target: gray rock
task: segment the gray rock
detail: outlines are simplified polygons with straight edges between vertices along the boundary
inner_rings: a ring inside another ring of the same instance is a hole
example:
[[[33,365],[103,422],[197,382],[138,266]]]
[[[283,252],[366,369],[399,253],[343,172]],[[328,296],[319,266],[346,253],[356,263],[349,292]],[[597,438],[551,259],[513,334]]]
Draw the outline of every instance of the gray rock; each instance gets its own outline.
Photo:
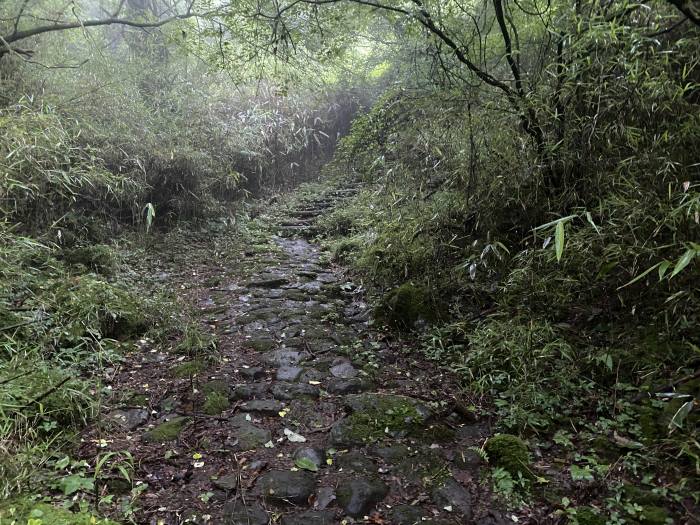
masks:
[[[235,421],[232,436],[236,443],[238,449],[242,451],[256,449],[271,440],[271,434],[269,430],[257,426],[247,421]]]
[[[273,385],[271,390],[272,394],[276,399],[285,400],[290,400],[300,398],[318,398],[320,394],[320,390],[317,386],[303,383],[289,383],[281,382]]]
[[[357,451],[350,451],[346,453],[337,455],[335,461],[338,467],[351,471],[358,472],[375,472],[378,470],[378,466],[369,458],[364,453]]]
[[[336,522],[335,518],[335,514],[333,511],[325,510],[310,510],[303,512],[282,517],[282,525],[332,525]]]
[[[254,383],[242,384],[232,387],[231,396],[234,400],[246,400],[263,397],[266,395],[270,388],[270,384],[263,382],[258,382]]]
[[[396,409],[401,410],[410,407],[415,408],[417,423],[425,424],[432,417],[432,413],[428,407],[418,400],[407,396],[391,394],[365,393],[348,395],[344,401],[346,406],[354,412],[369,412],[369,413]]]
[[[326,375],[321,372],[313,368],[305,369],[298,378],[299,382],[307,383],[310,381],[322,381]]]
[[[439,507],[451,506],[454,512],[458,513],[463,517],[465,521],[470,521],[472,516],[472,499],[470,493],[459,483],[453,478],[449,478],[442,484],[434,489],[432,495],[434,501]]]
[[[263,356],[264,361],[270,365],[278,367],[295,365],[308,357],[308,353],[294,350],[282,349],[265,353]]]
[[[240,369],[240,374],[250,379],[255,380],[263,378],[266,375],[263,369],[259,367],[250,367],[248,368],[244,368]]]
[[[335,492],[332,487],[321,487],[317,490],[314,504],[314,508],[320,510],[326,509],[336,498]]]
[[[334,377],[344,379],[350,379],[355,377],[358,375],[358,371],[353,367],[351,363],[347,362],[343,362],[338,364],[331,367],[329,371]]]
[[[355,393],[359,393],[369,389],[371,387],[371,383],[366,380],[358,378],[347,379],[337,378],[331,378],[328,383],[326,389],[330,394],[341,395]]]
[[[212,480],[212,484],[217,488],[227,491],[233,491],[237,489],[238,483],[238,474],[230,474],[218,478],[214,480]]]
[[[276,377],[277,381],[295,381],[299,377],[304,368],[292,366],[282,366],[277,370]]]
[[[456,466],[461,469],[473,471],[478,470],[482,463],[482,458],[476,451],[467,449],[468,450],[458,451],[455,455],[453,461]]]
[[[306,504],[309,498],[314,491],[315,487],[315,479],[313,475],[305,471],[292,471],[275,470],[264,473],[258,480],[255,486],[260,495],[269,500],[276,501],[287,501],[296,504]]]
[[[289,283],[289,280],[285,276],[281,275],[271,274],[266,275],[262,275],[255,279],[250,280],[246,285],[247,287],[266,288],[277,288]]]
[[[382,459],[389,464],[395,464],[407,458],[410,454],[408,447],[401,445],[393,445],[395,446],[381,447],[376,447],[371,450],[372,454]]]
[[[338,501],[346,513],[353,517],[362,516],[368,514],[375,505],[384,499],[388,492],[388,488],[380,479],[365,477],[360,477],[349,480],[340,483],[337,492]]]
[[[309,461],[318,467],[320,467],[325,464],[325,455],[324,451],[316,448],[308,447],[303,447],[296,450],[293,456],[294,461],[304,459]]]
[[[427,515],[420,507],[409,505],[397,505],[392,509],[391,516],[391,523],[395,525],[419,525],[423,523],[422,518]]]
[[[284,408],[284,404],[274,399],[265,399],[261,400],[256,400],[248,401],[242,405],[242,408],[247,411],[259,413],[265,415],[276,416]]]
[[[237,500],[226,503],[223,510],[223,525],[268,525],[269,521],[267,513],[259,504],[248,501],[245,505],[241,500]]]
[[[132,409],[121,409],[110,412],[107,416],[110,420],[129,430],[133,430],[138,427],[147,422],[149,416],[149,412],[147,409],[137,408]]]

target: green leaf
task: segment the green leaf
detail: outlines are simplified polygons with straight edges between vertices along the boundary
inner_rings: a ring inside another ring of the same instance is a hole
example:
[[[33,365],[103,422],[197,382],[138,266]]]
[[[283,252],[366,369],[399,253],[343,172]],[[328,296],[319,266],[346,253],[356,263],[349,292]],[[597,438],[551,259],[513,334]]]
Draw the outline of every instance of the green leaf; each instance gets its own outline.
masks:
[[[563,254],[565,240],[564,235],[564,223],[565,222],[561,221],[557,223],[555,231],[555,249],[557,261],[560,261]]]
[[[691,248],[686,251],[681,257],[676,264],[670,278],[672,278],[682,271],[692,260],[696,256],[697,252]]]
[[[85,478],[80,475],[72,475],[62,478],[59,482],[59,486],[65,495],[67,496],[79,491],[90,491],[94,490],[94,483],[93,479]]]
[[[660,264],[658,268],[659,280],[661,281],[663,278],[666,272],[671,265],[670,261],[665,260],[660,263]]]
[[[307,458],[302,457],[295,460],[295,464],[298,468],[314,472],[318,471],[318,466],[314,462]]]
[[[636,277],[627,283],[617,288],[617,290],[619,290],[628,286],[642,279],[647,275],[660,266],[663,262],[663,261],[652,266]]]
[[[580,467],[576,465],[571,465],[570,470],[572,480],[577,481],[592,481],[594,478],[593,474],[589,467]]]
[[[694,399],[683,404],[678,410],[673,417],[669,425],[669,428],[675,427],[679,429],[683,427],[684,422],[692,410],[694,405]]]

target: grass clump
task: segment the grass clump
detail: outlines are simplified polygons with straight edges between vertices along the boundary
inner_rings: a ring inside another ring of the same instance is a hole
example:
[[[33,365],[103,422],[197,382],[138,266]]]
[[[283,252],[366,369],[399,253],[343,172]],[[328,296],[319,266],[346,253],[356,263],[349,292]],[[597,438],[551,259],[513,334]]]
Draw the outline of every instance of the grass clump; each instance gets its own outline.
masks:
[[[411,283],[405,283],[390,291],[382,300],[375,310],[375,317],[378,322],[400,329],[409,330],[415,327],[418,323],[434,321],[436,317],[435,310],[431,305],[431,299],[425,288]]]
[[[94,525],[118,525],[117,522],[104,518],[100,518],[88,512],[79,512],[75,513],[65,509],[44,503],[33,503],[29,501],[20,500],[6,502],[0,506],[0,525]]]
[[[209,415],[216,415],[220,414],[229,408],[230,404],[227,394],[217,391],[212,391],[206,394],[205,400],[202,408],[203,412]]]

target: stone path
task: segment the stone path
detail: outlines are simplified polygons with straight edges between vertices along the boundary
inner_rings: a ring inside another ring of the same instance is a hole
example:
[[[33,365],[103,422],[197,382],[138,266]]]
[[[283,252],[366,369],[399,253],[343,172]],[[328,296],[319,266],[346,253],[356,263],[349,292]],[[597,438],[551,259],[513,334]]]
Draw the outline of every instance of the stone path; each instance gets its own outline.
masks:
[[[115,440],[138,441],[139,475],[149,484],[142,523],[220,523],[230,525],[317,525],[343,523],[422,524],[502,523],[502,517],[490,510],[488,488],[479,484],[480,455],[469,447],[481,445],[488,432],[486,425],[465,420],[453,407],[451,395],[457,390],[449,377],[403,350],[410,342],[392,342],[370,326],[370,313],[360,294],[361,290],[328,263],[319,246],[308,240],[314,234],[314,219],[353,194],[353,189],[335,190],[299,203],[279,221],[267,243],[249,247],[244,274],[202,290],[197,299],[207,324],[218,335],[222,360],[206,370],[188,370],[190,359],[150,356],[157,368],[180,371],[178,382],[155,378],[157,394],[151,390],[149,410],[127,406],[110,413],[130,433],[128,439],[115,435]]]

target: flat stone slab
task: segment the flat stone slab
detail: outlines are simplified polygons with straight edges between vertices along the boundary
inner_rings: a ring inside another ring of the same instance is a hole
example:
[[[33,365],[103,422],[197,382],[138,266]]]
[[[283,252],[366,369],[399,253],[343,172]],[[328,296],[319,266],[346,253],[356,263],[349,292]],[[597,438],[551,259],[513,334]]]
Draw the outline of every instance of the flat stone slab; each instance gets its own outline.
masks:
[[[352,379],[358,375],[358,371],[353,367],[351,363],[347,362],[342,362],[335,365],[330,368],[329,371],[334,377],[342,379]]]
[[[277,381],[296,381],[299,377],[302,372],[303,372],[303,368],[294,366],[282,366],[277,370],[276,377]]]
[[[260,400],[254,400],[248,401],[242,405],[242,409],[243,409],[249,412],[255,412],[266,415],[276,416],[282,409],[283,411],[285,405],[279,401],[272,399],[262,399]]]
[[[301,398],[318,398],[320,394],[320,390],[318,386],[302,383],[292,383],[280,382],[274,384],[271,389],[271,393],[276,399],[285,400],[291,400]]]
[[[302,471],[273,470],[261,475],[255,486],[256,490],[266,499],[278,502],[289,502],[300,505],[308,503],[308,499],[314,493],[316,482],[314,476],[308,472]]]
[[[256,398],[260,398],[266,396],[270,389],[270,384],[263,382],[253,382],[255,383],[240,384],[233,387],[231,391],[231,398],[235,400],[248,400]]]
[[[271,434],[269,430],[257,426],[249,422],[236,422],[231,434],[236,443],[237,448],[242,451],[251,450],[259,447],[271,440]]]
[[[276,288],[280,287],[289,283],[288,278],[282,275],[277,275],[271,274],[269,275],[261,275],[256,278],[252,279],[246,283],[246,287],[267,288]]]
[[[263,354],[263,360],[270,365],[278,367],[287,366],[293,366],[310,357],[308,353],[295,350],[280,349]]]
[[[326,389],[330,394],[340,395],[358,393],[368,390],[373,385],[367,380],[356,378],[349,379],[333,378],[328,381]]]

